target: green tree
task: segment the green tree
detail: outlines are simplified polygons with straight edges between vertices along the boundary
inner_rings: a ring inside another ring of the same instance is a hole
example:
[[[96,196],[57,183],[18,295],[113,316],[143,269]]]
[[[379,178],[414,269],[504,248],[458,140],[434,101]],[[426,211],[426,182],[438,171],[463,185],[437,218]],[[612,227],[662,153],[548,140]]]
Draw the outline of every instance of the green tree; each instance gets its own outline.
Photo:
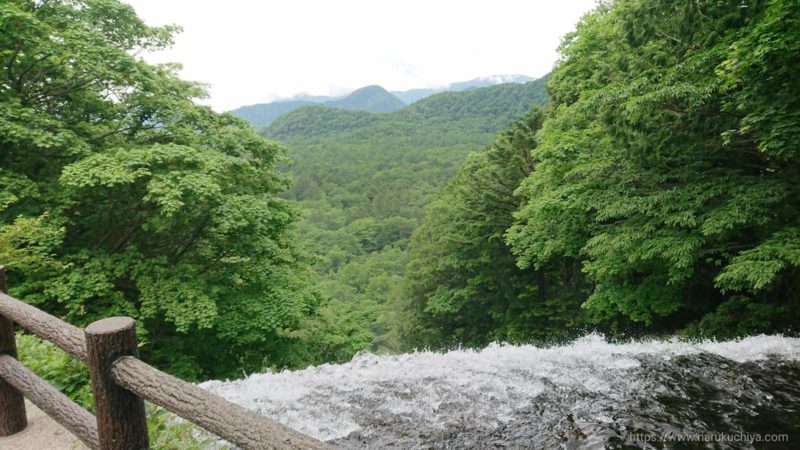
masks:
[[[128,6],[115,0],[45,1],[13,0],[0,3],[0,183],[0,260],[10,269],[12,294],[79,325],[114,314],[131,315],[140,321],[143,357],[171,371],[192,378],[217,377],[291,363],[282,357],[298,340],[290,334],[316,309],[320,299],[309,287],[309,261],[295,246],[292,229],[299,212],[293,204],[275,196],[289,186],[285,176],[276,169],[284,149],[257,136],[246,122],[193,103],[205,93],[200,85],[177,78],[177,66],[152,66],[133,55],[170,45],[174,27],[148,28]]]
[[[552,111],[538,137],[536,170],[523,182],[519,191],[526,199],[508,236],[521,267],[540,268],[569,258],[581,258],[584,272],[593,287],[584,307],[598,322],[622,317],[656,330],[673,330],[693,323],[694,330],[719,336],[786,329],[800,324],[798,269],[800,265],[800,163],[796,146],[800,109],[797,68],[800,45],[799,2],[778,0],[761,2],[701,1],[678,4],[668,1],[623,0],[599,6],[563,41],[561,60],[549,83]]]
[[[504,238],[506,231],[513,223],[513,214],[521,204],[513,195],[520,182],[534,170],[535,163],[532,154],[536,147],[535,134],[541,125],[544,113],[536,109],[526,117],[514,123],[483,151],[470,155],[447,187],[429,208],[427,218],[413,236],[407,278],[410,308],[416,326],[408,329],[413,336],[424,336],[426,345],[484,345],[493,340],[517,342],[566,334],[581,323],[579,305],[583,297],[564,283],[565,276],[576,277],[574,273],[565,274],[546,266],[538,269],[520,269]]]

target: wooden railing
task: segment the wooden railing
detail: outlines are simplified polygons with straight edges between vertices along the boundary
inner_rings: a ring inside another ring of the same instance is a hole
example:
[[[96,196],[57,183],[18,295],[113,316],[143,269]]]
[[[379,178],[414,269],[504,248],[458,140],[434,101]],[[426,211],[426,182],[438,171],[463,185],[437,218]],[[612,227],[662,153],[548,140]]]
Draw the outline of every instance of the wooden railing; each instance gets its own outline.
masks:
[[[149,448],[144,399],[167,409],[243,449],[330,449],[326,444],[214,395],[203,389],[159,371],[138,359],[137,342],[134,319],[127,317],[112,317],[95,322],[82,330],[44,312],[7,295],[5,273],[0,265],[0,436],[7,436],[23,430],[27,425],[24,398],[28,399],[48,415],[70,431],[89,448],[100,450],[139,450]],[[18,362],[14,337],[14,323],[56,345],[89,367],[96,416],[76,404],[59,391]]]

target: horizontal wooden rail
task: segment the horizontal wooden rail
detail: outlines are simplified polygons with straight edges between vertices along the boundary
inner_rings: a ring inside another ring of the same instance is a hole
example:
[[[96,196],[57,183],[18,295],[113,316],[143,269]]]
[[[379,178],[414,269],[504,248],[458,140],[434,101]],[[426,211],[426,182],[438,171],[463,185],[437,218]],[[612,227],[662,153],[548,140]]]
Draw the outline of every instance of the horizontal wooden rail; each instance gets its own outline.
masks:
[[[95,322],[83,330],[5,294],[5,273],[0,265],[0,435],[9,435],[22,430],[26,425],[24,405],[21,394],[70,431],[90,448],[100,450],[140,450],[149,446],[143,398],[169,410],[245,450],[280,449],[331,449],[328,445],[215,395],[203,389],[162,372],[139,360],[134,319],[127,317],[112,317]],[[13,322],[51,342],[89,366],[96,416],[88,412],[21,364],[16,358]]]
[[[332,449],[328,445],[213,394],[199,387],[166,374],[133,357],[123,356],[112,365],[111,374],[116,383],[141,397],[167,409],[232,443],[247,450],[277,449]]]
[[[84,331],[36,308],[0,292],[0,315],[18,324],[27,330],[53,343],[68,353],[84,363],[87,361],[87,355]]]
[[[67,397],[31,371],[10,355],[0,355],[0,377],[19,391],[34,404],[76,436],[91,449],[100,449],[96,419],[94,415],[73,402]]]

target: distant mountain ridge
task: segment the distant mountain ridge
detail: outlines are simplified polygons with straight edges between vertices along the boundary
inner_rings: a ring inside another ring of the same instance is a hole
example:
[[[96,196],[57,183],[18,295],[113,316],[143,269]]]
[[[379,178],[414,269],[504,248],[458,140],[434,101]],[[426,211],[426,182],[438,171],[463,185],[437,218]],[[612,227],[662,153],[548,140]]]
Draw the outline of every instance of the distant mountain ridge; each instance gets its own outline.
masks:
[[[339,100],[328,101],[324,103],[327,106],[344,109],[353,110],[358,110],[370,112],[393,112],[406,106],[403,101],[380,86],[374,85],[361,88],[353,92],[349,95]]]
[[[390,92],[407,104],[413,103],[428,96],[438,93],[445,92],[457,92],[470,89],[478,88],[507,83],[525,83],[536,80],[534,78],[517,74],[505,75],[494,75],[476,78],[468,81],[452,83],[442,88],[432,88],[414,89],[406,91],[392,91]]]
[[[481,131],[488,142],[513,119],[522,115],[534,105],[545,105],[547,98],[545,88],[547,76],[531,82],[499,84],[482,88],[466,89],[454,92],[441,92],[427,97],[413,104],[387,114],[374,114],[357,109],[344,110],[324,104],[314,104],[302,106],[283,115],[261,131],[262,136],[291,143],[298,139],[308,139],[336,133],[356,133],[356,135],[339,135],[339,139],[358,141],[368,136],[373,137],[383,134],[389,139],[398,133],[407,137],[412,135],[421,142],[434,137],[426,131],[428,125],[447,126],[448,133]]]
[[[291,100],[287,101],[282,101],[263,104],[257,104],[240,107],[234,110],[230,111],[232,114],[249,122],[254,126],[258,127],[271,124],[276,119],[280,116],[286,113],[303,106],[319,104],[315,102],[301,100]]]
[[[468,81],[451,83],[447,86],[439,88],[423,88],[404,91],[388,91],[381,86],[373,85],[360,88],[345,96],[315,96],[307,94],[299,94],[289,99],[240,107],[230,111],[234,115],[248,121],[256,127],[266,126],[282,115],[301,107],[315,104],[319,104],[342,109],[372,112],[393,112],[417,101],[435,94],[445,92],[455,92],[506,83],[527,83],[535,79],[524,75],[514,74],[512,75],[495,75],[477,78]]]

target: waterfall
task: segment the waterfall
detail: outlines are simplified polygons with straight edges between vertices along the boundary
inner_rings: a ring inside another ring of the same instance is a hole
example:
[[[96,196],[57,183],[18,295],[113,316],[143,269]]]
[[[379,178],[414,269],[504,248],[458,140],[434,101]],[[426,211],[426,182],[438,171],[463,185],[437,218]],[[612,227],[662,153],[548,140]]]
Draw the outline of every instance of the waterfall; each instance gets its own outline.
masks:
[[[750,442],[772,432],[800,440],[800,338],[759,335],[731,341],[640,340],[614,345],[598,334],[590,334],[569,344],[549,347],[493,344],[481,350],[456,350],[443,353],[426,351],[397,355],[358,354],[346,364],[327,364],[296,371],[256,374],[236,381],[211,381],[201,385],[217,394],[341,448],[609,448],[622,447],[661,448],[650,440],[673,439],[710,439],[714,442],[732,441],[718,448],[753,448]]]

